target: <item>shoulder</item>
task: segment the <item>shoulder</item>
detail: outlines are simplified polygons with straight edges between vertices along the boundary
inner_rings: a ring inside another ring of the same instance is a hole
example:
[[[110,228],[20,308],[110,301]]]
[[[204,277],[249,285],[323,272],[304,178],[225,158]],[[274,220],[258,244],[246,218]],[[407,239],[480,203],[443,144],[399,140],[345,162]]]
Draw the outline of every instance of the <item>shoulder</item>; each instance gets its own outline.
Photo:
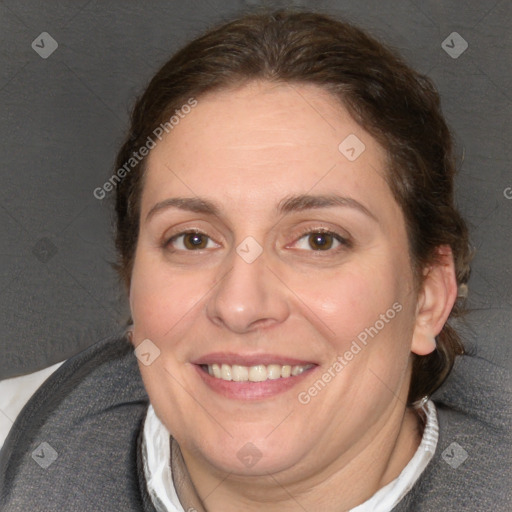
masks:
[[[43,383],[19,414],[0,452],[0,502],[2,510],[32,509],[37,510],[101,510],[109,503],[125,510],[140,510],[136,458],[137,437],[149,403],[132,347],[126,338],[117,336],[100,341],[67,361]]]
[[[54,372],[66,361],[64,360],[53,365],[31,373],[0,380],[0,410],[4,414],[0,414],[0,451],[17,416],[35,392],[48,378]]]
[[[503,512],[512,510],[512,383],[510,371],[483,359],[472,356],[463,356],[458,359],[450,377],[438,392],[432,397],[436,405],[439,424],[439,441],[433,458],[410,492],[396,508],[396,512],[403,510],[437,511],[442,510],[469,510],[477,512],[491,510]]]

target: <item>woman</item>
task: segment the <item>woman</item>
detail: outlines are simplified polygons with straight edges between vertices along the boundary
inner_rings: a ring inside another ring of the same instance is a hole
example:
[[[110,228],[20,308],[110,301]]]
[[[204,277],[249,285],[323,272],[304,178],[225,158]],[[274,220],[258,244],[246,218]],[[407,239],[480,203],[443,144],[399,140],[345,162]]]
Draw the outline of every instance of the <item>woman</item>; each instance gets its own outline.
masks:
[[[460,313],[469,273],[470,255],[466,225],[455,208],[453,197],[454,160],[450,135],[440,110],[438,95],[429,80],[411,70],[393,53],[355,27],[318,14],[282,12],[246,16],[211,31],[188,44],[159,71],[135,106],[129,136],[120,151],[111,184],[116,187],[117,239],[120,273],[128,290],[133,323],[126,335],[134,349],[144,389],[133,374],[134,360],[125,340],[107,340],[67,362],[39,391],[19,419],[2,456],[5,510],[44,502],[46,509],[200,510],[211,511],[260,510],[483,510],[504,486],[498,470],[479,460],[484,434],[499,444],[502,464],[511,453],[504,441],[510,410],[505,398],[498,417],[472,420],[456,410],[439,407],[428,397],[442,385],[464,348],[448,320]],[[506,510],[510,495],[492,501],[493,510]]]

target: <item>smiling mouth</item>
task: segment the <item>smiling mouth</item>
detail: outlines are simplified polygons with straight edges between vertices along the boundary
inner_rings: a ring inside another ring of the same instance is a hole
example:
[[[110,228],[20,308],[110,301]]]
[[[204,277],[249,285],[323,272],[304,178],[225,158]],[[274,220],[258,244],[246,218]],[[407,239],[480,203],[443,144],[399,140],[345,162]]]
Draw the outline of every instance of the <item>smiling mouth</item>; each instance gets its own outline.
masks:
[[[298,376],[315,365],[312,364],[298,365],[286,365],[272,364],[266,365],[262,364],[251,366],[220,364],[200,364],[201,369],[216,379],[227,381],[242,382],[262,382],[270,380],[286,379]]]

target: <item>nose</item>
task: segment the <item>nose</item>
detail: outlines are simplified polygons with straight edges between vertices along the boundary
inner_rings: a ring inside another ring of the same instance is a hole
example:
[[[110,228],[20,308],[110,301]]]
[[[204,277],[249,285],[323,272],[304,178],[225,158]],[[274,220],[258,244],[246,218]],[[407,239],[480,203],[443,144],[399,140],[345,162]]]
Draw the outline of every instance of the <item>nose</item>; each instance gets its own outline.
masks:
[[[264,251],[258,258],[250,262],[234,251],[230,259],[231,266],[228,271],[223,275],[209,297],[206,308],[209,319],[216,325],[230,330],[235,333],[245,333],[284,322],[290,313],[288,300],[285,287],[270,268]]]

